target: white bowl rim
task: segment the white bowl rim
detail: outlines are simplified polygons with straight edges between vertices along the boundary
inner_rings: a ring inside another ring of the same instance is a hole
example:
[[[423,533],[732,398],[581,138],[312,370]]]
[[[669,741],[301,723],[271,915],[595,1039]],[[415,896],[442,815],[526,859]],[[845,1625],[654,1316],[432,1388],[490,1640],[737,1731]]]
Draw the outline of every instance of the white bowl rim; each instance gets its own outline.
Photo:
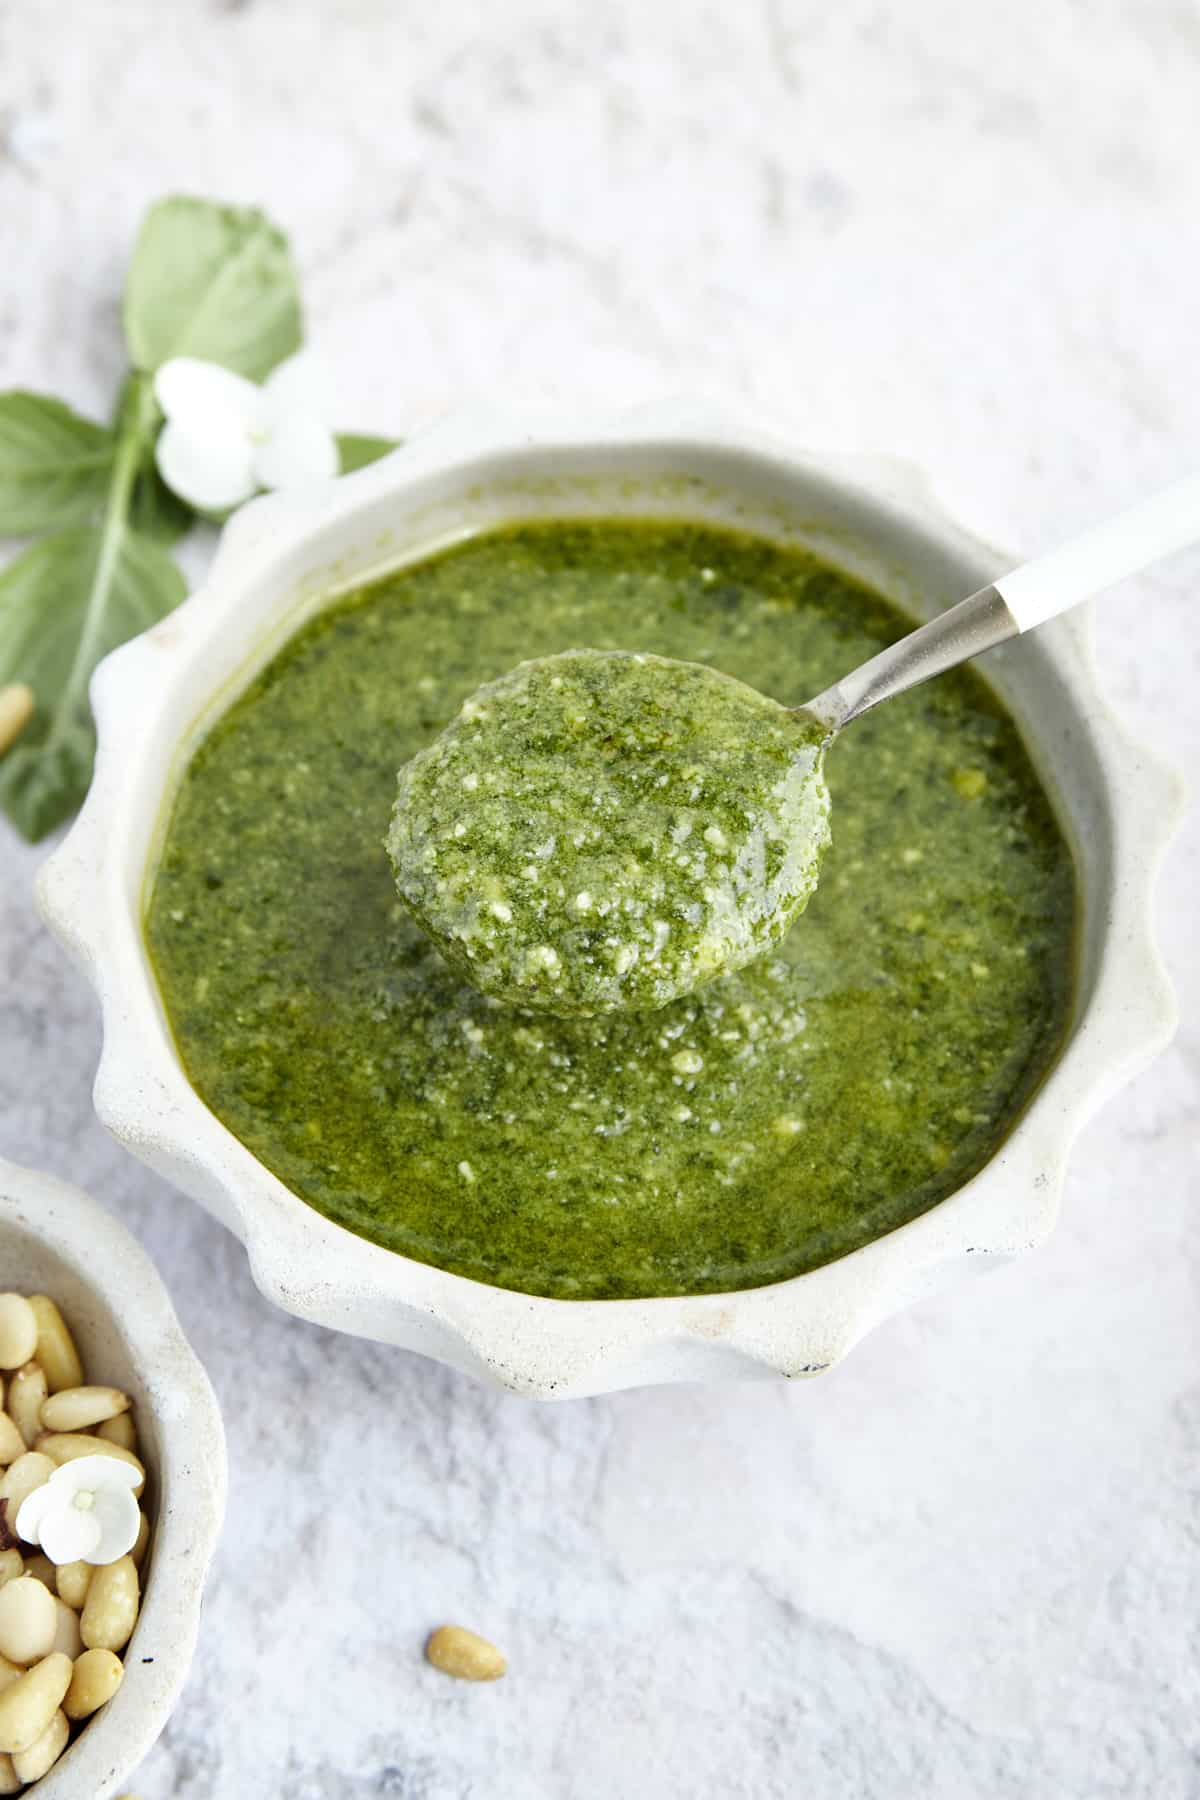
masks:
[[[35,1241],[68,1266],[113,1317],[132,1363],[145,1388],[159,1444],[155,1525],[148,1579],[130,1653],[154,1642],[153,1667],[139,1667],[136,1692],[126,1683],[36,1787],[43,1800],[98,1800],[113,1793],[145,1757],[167,1723],[193,1660],[205,1581],[222,1522],[227,1486],[225,1438],[219,1408],[208,1377],[185,1337],[164,1284],[149,1256],[120,1222],[80,1189],[53,1176],[0,1159],[0,1219]]]
[[[586,422],[515,420],[502,413],[456,414],[372,467],[318,489],[264,498],[239,512],[226,530],[208,580],[169,618],[104,659],[91,688],[100,745],[95,778],[83,812],[42,871],[38,893],[46,921],[82,963],[99,996],[105,1035],[94,1095],[99,1116],[118,1139],[210,1208],[245,1241],[257,1285],[274,1302],[308,1320],[419,1349],[526,1396],[567,1397],[647,1382],[746,1373],[813,1374],[832,1366],[874,1323],[965,1269],[1009,1258],[1044,1241],[1056,1217],[1068,1149],[1092,1110],[1163,1048],[1175,1027],[1175,1000],[1153,938],[1153,882],[1184,805],[1180,779],[1129,734],[1099,689],[1086,616],[1064,617],[1037,634],[1096,734],[1116,840],[1122,847],[1121,879],[1107,896],[1106,966],[1059,1060],[1002,1146],[974,1177],[928,1212],[839,1260],[785,1282],[723,1294],[634,1300],[560,1301],[494,1288],[372,1245],[307,1207],[253,1157],[192,1091],[172,1050],[162,1047],[158,998],[146,967],[136,906],[143,868],[123,867],[120,852],[148,783],[141,765],[148,711],[236,604],[244,607],[283,547],[318,538],[383,496],[511,454],[675,452],[752,458],[917,528],[974,564],[984,582],[1012,563],[946,518],[920,474],[890,458],[801,454],[721,407],[673,402]],[[158,779],[158,811],[171,783],[170,774]],[[204,707],[193,703],[180,740]]]

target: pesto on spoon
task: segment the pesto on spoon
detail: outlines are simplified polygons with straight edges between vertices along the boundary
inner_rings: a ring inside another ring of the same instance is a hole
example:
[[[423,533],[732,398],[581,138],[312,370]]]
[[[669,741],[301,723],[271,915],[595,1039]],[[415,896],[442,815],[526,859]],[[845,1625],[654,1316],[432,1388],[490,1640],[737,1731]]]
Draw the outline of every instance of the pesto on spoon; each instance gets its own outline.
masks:
[[[789,709],[707,666],[621,651],[574,650],[523,665],[477,691],[438,739],[403,768],[387,843],[402,900],[442,951],[482,992],[497,999],[569,1014],[657,1008],[750,961],[782,937],[809,901],[830,831],[823,757],[835,734],[871,707],[1057,616],[1090,595],[1200,537],[1200,477],[1193,476],[990,584],[922,625],[799,708]]]
[[[574,650],[524,664],[478,690],[442,734],[403,768],[387,843],[401,899],[443,952],[482,991],[504,1001],[566,1013],[654,1009],[755,958],[784,935],[815,889],[820,857],[829,838],[829,801],[822,768],[822,729],[751,688],[704,665],[621,651]]]

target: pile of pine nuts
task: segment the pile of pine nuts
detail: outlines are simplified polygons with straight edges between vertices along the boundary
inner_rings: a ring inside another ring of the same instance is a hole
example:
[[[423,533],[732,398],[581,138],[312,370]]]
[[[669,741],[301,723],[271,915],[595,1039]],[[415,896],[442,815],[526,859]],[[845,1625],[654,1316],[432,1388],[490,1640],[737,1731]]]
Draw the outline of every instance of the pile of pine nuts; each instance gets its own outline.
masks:
[[[139,1569],[148,1545],[149,1523],[143,1511],[134,1549],[114,1563],[97,1567],[84,1561],[57,1565],[19,1540],[14,1526],[22,1503],[63,1464],[77,1456],[109,1455],[133,1464],[141,1478],[133,1493],[142,1495],[146,1473],[136,1455],[137,1439],[128,1396],[113,1388],[85,1385],[83,1366],[66,1322],[52,1298],[0,1293],[0,1471],[0,1795],[12,1795],[44,1775],[68,1746],[73,1727],[86,1721],[116,1693],[124,1674],[120,1656],[133,1632],[139,1609]]]

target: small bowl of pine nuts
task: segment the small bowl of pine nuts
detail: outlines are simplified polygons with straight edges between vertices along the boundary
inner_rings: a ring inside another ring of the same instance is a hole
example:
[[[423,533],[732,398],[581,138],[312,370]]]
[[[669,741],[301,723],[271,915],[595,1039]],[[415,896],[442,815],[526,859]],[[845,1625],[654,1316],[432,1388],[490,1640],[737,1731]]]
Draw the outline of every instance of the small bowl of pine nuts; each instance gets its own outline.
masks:
[[[226,1479],[224,1434],[213,1390],[182,1333],[165,1289],[148,1258],[123,1227],[87,1196],[58,1180],[0,1161],[0,1787],[0,1795],[32,1793],[40,1800],[108,1800],[140,1762],[165,1724],[190,1665],[198,1628],[203,1585],[222,1519]]]

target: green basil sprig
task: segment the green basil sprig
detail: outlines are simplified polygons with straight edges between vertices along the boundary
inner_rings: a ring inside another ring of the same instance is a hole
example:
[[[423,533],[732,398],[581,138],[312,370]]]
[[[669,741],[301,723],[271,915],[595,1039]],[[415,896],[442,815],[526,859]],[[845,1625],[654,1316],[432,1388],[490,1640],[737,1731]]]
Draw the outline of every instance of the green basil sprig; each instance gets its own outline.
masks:
[[[187,586],[168,549],[192,525],[196,514],[161,481],[153,451],[162,419],[154,398],[153,375],[163,363],[181,354],[220,364],[258,382],[302,345],[302,322],[298,286],[286,238],[260,211],[173,196],[150,209],[138,237],[126,284],[122,319],[131,363],[110,428],[87,419],[56,398],[18,390],[0,394],[0,536],[38,537],[0,573],[0,688],[20,683],[34,692],[33,718],[0,760],[0,808],[29,840],[41,839],[78,809],[91,779],[95,742],[87,690],[96,663],[109,651],[165,616],[183,599]],[[337,440],[343,473],[364,466],[395,446],[390,439],[345,435]]]

